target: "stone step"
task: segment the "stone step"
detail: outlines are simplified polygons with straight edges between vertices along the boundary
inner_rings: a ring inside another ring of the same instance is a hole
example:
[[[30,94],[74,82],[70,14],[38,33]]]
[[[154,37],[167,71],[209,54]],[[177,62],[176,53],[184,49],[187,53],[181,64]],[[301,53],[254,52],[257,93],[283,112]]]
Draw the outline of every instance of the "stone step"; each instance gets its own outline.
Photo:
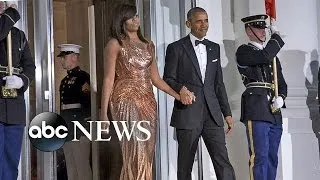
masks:
[[[302,106],[306,105],[306,102],[307,98],[305,97],[287,97],[285,100],[285,102],[288,108],[289,107],[298,106]]]
[[[314,134],[312,127],[312,120],[304,118],[283,118],[283,126],[284,132],[287,132],[291,134]]]
[[[308,95],[308,91],[305,87],[301,88],[297,87],[290,87],[289,85],[288,90],[288,97],[306,97]]]
[[[287,105],[287,108],[284,108],[280,111],[282,111],[282,114],[284,118],[296,118],[309,119],[310,117],[310,112],[307,106],[297,106],[293,107],[289,106],[289,108]]]

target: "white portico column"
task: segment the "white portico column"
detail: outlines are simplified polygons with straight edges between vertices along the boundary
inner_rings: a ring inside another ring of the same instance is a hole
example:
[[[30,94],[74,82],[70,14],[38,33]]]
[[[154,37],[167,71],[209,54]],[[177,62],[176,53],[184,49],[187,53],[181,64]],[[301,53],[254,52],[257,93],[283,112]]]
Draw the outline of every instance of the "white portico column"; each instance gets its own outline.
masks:
[[[288,97],[286,100],[287,109],[283,109],[283,125],[284,129],[279,154],[279,163],[277,179],[281,180],[318,179],[320,176],[318,144],[317,140],[312,129],[312,125],[319,121],[319,112],[315,102],[315,87],[317,84],[317,74],[310,68],[317,69],[318,57],[319,33],[319,13],[317,13],[319,6],[316,0],[308,0],[304,1],[294,0],[277,0],[277,20],[276,24],[283,35],[285,35],[284,40],[287,43],[278,55],[282,64],[283,73],[288,85]],[[243,25],[240,19],[245,16],[265,13],[264,5],[264,1],[248,0],[234,0],[235,33],[236,47],[246,42]],[[239,146],[240,153],[237,157],[235,167],[237,178],[244,179],[249,179],[241,165],[247,165],[248,160],[244,160],[242,153],[242,146]],[[242,142],[242,136],[234,138]]]
[[[288,85],[288,96],[286,101],[287,109],[283,110],[284,124],[284,131],[281,144],[281,159],[280,170],[282,167],[282,174],[279,172],[279,179],[290,180],[308,179],[313,180],[319,179],[320,175],[319,150],[318,143],[312,128],[312,125],[319,121],[319,111],[317,107],[315,87],[317,86],[318,52],[318,44],[319,42],[317,34],[319,32],[318,27],[318,15],[317,0],[307,0],[303,1],[295,0],[282,0],[277,2],[277,24],[279,29],[285,36],[284,40],[286,43],[279,56],[281,61],[284,75]]]

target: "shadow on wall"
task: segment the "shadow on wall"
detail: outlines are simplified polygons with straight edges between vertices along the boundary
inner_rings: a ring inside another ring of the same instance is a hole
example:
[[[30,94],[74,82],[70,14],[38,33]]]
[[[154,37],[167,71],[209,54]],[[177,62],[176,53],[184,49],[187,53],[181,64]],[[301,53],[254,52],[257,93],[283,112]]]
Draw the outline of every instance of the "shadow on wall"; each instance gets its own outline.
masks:
[[[298,50],[282,50],[279,55],[282,67],[283,74],[288,86],[288,90],[287,109],[283,109],[283,117],[288,117],[289,119],[288,130],[291,137],[291,144],[292,156],[291,160],[292,164],[292,177],[297,180],[304,179],[315,179],[319,174],[319,144],[311,132],[311,124],[314,132],[316,125],[319,121],[319,111],[316,98],[317,96],[317,88],[318,82],[317,78],[318,66],[318,59],[316,50],[312,50],[310,58],[310,54],[304,51]],[[287,158],[286,154],[281,154],[279,160],[280,161]],[[307,168],[306,163],[312,165]],[[308,110],[304,108],[307,104]],[[306,71],[306,69],[310,69],[310,71]],[[285,168],[286,166],[279,167]],[[309,111],[309,114],[305,114]]]
[[[225,49],[225,53],[228,60],[228,62],[227,66],[223,68],[224,81],[233,82],[231,83],[225,83],[226,88],[228,92],[228,94],[233,95],[237,92],[240,98],[241,94],[239,94],[239,90],[240,86],[243,87],[241,90],[244,90],[244,86],[243,85],[237,67],[235,52],[236,53],[235,41],[233,40],[223,40],[223,47],[220,47]]]
[[[248,164],[249,158],[248,149],[245,126],[239,121],[240,117],[240,107],[241,95],[245,88],[243,84],[239,73],[237,67],[236,58],[235,54],[236,50],[235,40],[223,40],[223,45],[219,48],[224,48],[228,63],[223,69],[223,75],[224,81],[228,95],[229,103],[232,111],[233,117],[235,124],[233,131],[230,135],[226,136],[227,146],[230,160],[234,168],[236,175],[237,179],[249,179],[249,168]]]
[[[291,97],[302,96],[302,94],[300,94],[300,89],[298,93],[292,88],[296,88],[303,87],[303,82],[305,82],[305,75],[303,74],[304,70],[304,65],[306,61],[306,53],[305,51],[297,50],[284,50],[280,52],[279,57],[280,63],[281,61],[282,70],[284,77],[288,86],[288,96]],[[294,64],[295,66],[296,67],[292,68],[291,68]],[[294,76],[294,78],[290,77]],[[285,113],[282,114],[285,115]]]
[[[308,107],[310,114],[309,113],[310,118],[312,121],[312,128],[315,135],[318,140],[318,144],[319,150],[318,148],[319,154],[319,158],[320,156],[320,126],[319,99],[318,94],[320,86],[318,79],[319,79],[319,67],[318,54],[317,50],[313,50],[311,53],[311,58],[310,67],[312,78],[311,77],[312,81],[311,83],[306,77],[305,83],[306,89],[307,87],[308,93],[306,103]]]
[[[241,95],[245,88],[242,82],[241,77],[238,71],[237,66],[235,53],[236,53],[235,41],[233,40],[225,40],[227,39],[223,40],[223,44],[224,45],[219,48],[224,48],[226,57],[228,62],[226,66],[227,67],[223,67],[223,74],[225,85],[228,95],[230,105],[232,110],[240,109],[240,100]],[[240,114],[239,117],[234,117],[238,119],[234,119],[234,120],[238,120],[240,118]]]

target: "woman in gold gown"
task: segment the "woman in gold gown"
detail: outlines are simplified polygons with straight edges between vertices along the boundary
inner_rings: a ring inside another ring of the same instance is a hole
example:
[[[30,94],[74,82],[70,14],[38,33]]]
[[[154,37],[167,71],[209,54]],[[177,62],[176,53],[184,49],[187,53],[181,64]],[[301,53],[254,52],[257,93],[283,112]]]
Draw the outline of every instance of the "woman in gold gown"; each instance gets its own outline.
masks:
[[[151,133],[151,138],[146,141],[138,141],[137,138],[142,139],[147,139],[147,134],[134,128],[130,141],[125,138],[120,141],[122,153],[122,166],[120,180],[152,180],[152,166],[156,139],[157,119],[157,108],[155,98],[153,92],[153,85],[177,99],[180,100],[180,96],[172,89],[160,78],[155,57],[155,48],[152,42],[145,39],[141,33],[140,28],[140,23],[135,6],[127,5],[120,5],[116,11],[111,28],[111,37],[105,49],[104,73],[101,108],[101,116],[102,120],[108,120],[107,111],[109,110],[113,121],[125,121],[130,128],[134,127],[134,122],[146,121],[147,123],[140,124]]]

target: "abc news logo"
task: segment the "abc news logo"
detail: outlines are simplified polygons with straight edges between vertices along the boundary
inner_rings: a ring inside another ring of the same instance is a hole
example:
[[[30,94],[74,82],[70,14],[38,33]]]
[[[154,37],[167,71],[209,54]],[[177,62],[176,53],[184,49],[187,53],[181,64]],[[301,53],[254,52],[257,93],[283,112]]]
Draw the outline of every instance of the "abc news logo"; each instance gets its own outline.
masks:
[[[72,127],[68,127],[66,121],[59,115],[55,113],[49,112],[45,112],[36,116],[31,122],[29,126],[28,132],[29,138],[31,142],[34,147],[41,151],[49,152],[57,150],[65,144],[67,140],[74,141],[79,141],[80,137],[76,135],[80,133],[85,136],[91,141],[93,140],[93,133],[97,134],[96,135],[96,139],[93,141],[110,141],[112,137],[111,137],[109,128],[113,125],[117,137],[119,141],[125,140],[144,141],[148,141],[151,137],[151,133],[147,128],[151,126],[149,121],[133,121],[129,124],[125,121],[86,121],[86,127],[78,121],[71,121]],[[102,129],[102,123],[107,123],[108,127],[107,129]],[[97,131],[93,132],[93,125],[96,124],[96,130]]]

